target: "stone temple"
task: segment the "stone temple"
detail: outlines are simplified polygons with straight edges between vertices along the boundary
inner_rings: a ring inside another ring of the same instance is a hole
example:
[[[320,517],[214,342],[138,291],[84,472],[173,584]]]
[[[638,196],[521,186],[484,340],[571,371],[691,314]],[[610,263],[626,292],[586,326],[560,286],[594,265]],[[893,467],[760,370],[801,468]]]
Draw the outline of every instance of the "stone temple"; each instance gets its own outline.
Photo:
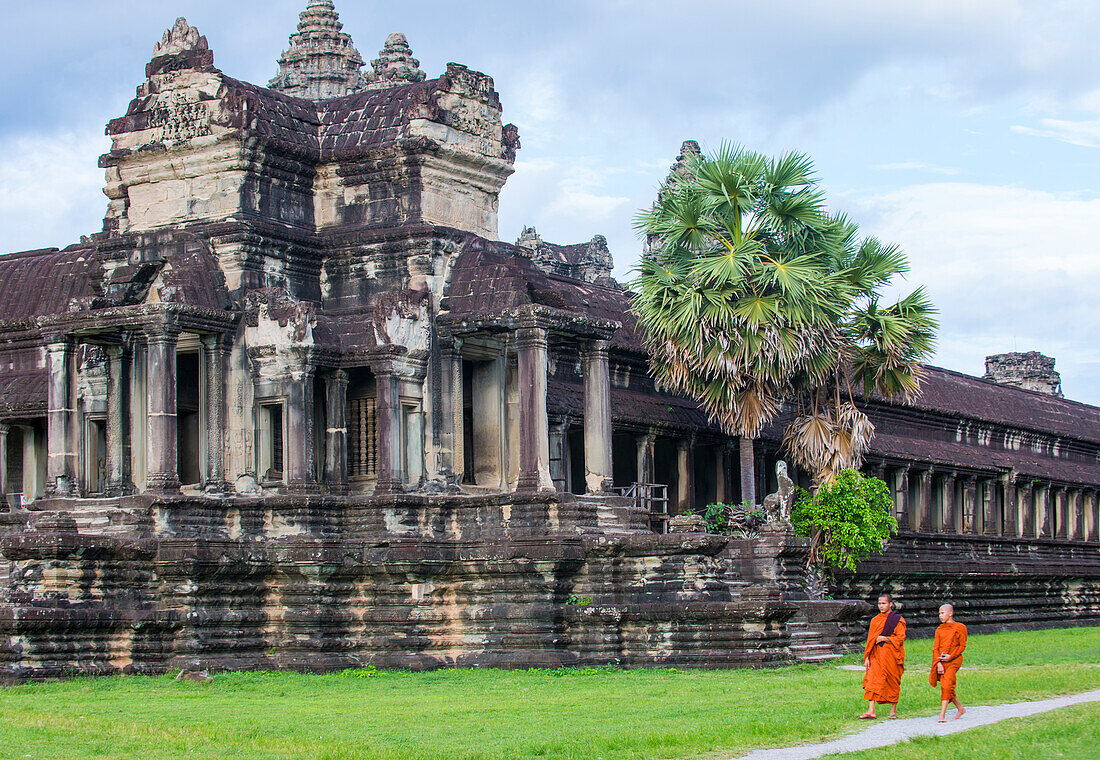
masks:
[[[758,665],[828,657],[847,646],[880,587],[899,593],[916,628],[933,624],[935,605],[949,597],[977,629],[1100,622],[1100,409],[1061,398],[1052,360],[1035,355],[1015,374],[1004,357],[992,359],[987,380],[932,368],[916,405],[866,404],[878,431],[865,467],[891,485],[902,532],[883,555],[839,580],[838,601],[816,598],[803,570],[808,546],[781,519],[738,537],[669,531],[670,517],[714,501],[740,502],[735,446],[691,401],[655,391],[627,292],[611,278],[612,258],[604,238],[557,246],[527,228],[515,245],[497,240],[497,202],[521,144],[489,77],[454,63],[432,78],[421,70],[404,35],[392,33],[369,66],[344,31],[331,0],[310,0],[267,88],[222,74],[205,37],[181,19],[159,41],[128,111],[107,125],[112,149],[100,158],[108,201],[103,229],[70,246],[0,256],[0,667],[0,678],[162,671],[170,667],[329,669],[374,663],[380,666],[623,664]],[[773,427],[756,442],[758,494],[775,490],[780,434]]]

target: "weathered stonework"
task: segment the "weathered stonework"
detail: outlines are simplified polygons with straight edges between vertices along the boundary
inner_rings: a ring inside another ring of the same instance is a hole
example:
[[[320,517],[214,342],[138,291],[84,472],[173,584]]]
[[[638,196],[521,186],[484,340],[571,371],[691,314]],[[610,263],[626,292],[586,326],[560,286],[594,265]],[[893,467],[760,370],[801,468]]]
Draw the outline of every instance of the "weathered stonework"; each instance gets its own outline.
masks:
[[[1024,353],[1017,352],[994,355],[986,357],[986,374],[983,379],[1010,386],[1062,397],[1060,374],[1054,370],[1055,358],[1045,356],[1038,352],[1032,351]]]
[[[424,75],[402,35],[392,35],[367,75],[329,0],[311,0],[270,89],[232,79],[216,68],[207,40],[180,18],[158,44],[126,114],[110,122],[111,150],[101,158],[109,201],[102,231],[68,248],[10,254],[0,264],[0,678],[207,668],[587,664],[760,665],[832,657],[855,642],[867,604],[812,598],[805,540],[791,536],[780,500],[793,483],[777,483],[778,426],[756,440],[758,495],[773,492],[775,518],[750,539],[708,536],[680,514],[715,501],[740,503],[734,441],[717,429],[692,401],[657,391],[627,293],[613,278],[606,239],[556,246],[527,228],[515,246],[497,240],[497,202],[520,147],[517,128],[504,124],[492,78],[455,63],[434,79]],[[928,367],[923,397],[910,407],[867,401],[877,432],[865,468],[889,483],[905,534],[888,549],[894,565],[869,563],[841,588],[859,599],[886,583],[914,599],[919,620],[935,596],[954,595],[1006,626],[1096,619],[1100,410]],[[1003,600],[1029,597],[1038,606],[1029,620],[1009,614]],[[673,174],[699,149],[688,140]],[[1035,557],[1022,580],[1008,568]]]

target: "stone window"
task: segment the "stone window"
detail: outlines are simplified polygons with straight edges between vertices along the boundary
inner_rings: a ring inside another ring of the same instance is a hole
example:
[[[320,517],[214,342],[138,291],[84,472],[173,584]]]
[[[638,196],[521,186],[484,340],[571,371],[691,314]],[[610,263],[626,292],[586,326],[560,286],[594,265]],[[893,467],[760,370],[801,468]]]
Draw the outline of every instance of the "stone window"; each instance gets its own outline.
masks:
[[[367,479],[376,477],[377,454],[375,401],[374,397],[349,398],[347,423],[348,433],[348,469],[349,478]]]
[[[283,481],[284,443],[284,424],[283,403],[280,401],[272,403],[262,403],[260,407],[259,428],[259,471],[261,482],[268,483]]]

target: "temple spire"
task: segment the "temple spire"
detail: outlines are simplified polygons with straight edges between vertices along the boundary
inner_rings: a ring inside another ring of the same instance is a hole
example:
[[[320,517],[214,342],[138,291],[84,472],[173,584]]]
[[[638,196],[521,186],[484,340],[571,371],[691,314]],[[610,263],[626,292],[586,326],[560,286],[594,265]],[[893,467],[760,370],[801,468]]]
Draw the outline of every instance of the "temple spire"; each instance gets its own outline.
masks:
[[[419,61],[412,57],[412,52],[404,33],[396,32],[388,36],[378,58],[371,61],[373,71],[367,73],[368,89],[380,89],[410,82],[424,81],[426,75],[419,67]]]
[[[301,14],[296,33],[290,36],[288,49],[279,58],[279,73],[269,83],[270,87],[294,96],[318,100],[344,96],[362,89],[366,83],[360,71],[364,62],[348,34],[344,33],[332,0],[309,0],[307,7]]]

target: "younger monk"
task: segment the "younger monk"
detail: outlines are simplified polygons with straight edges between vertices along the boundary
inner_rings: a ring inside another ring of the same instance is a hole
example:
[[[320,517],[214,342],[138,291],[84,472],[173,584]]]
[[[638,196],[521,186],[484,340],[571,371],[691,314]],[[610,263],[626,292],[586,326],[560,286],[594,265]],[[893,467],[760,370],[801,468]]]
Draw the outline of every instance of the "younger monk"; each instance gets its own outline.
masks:
[[[946,723],[946,713],[949,703],[953,703],[958,710],[953,720],[961,718],[966,711],[956,694],[956,675],[963,662],[962,654],[966,646],[967,638],[967,627],[953,620],[954,611],[952,604],[944,604],[939,609],[939,618],[941,623],[935,634],[933,652],[933,665],[930,673],[929,682],[933,687],[939,682],[941,689],[941,711],[937,722]]]
[[[878,600],[879,613],[871,621],[865,649],[865,664],[866,671],[863,682],[868,708],[860,719],[876,719],[875,702],[890,704],[889,718],[897,718],[897,705],[900,695],[900,683],[904,668],[905,651],[903,646],[906,629],[904,618],[895,610],[891,594],[882,594]]]

